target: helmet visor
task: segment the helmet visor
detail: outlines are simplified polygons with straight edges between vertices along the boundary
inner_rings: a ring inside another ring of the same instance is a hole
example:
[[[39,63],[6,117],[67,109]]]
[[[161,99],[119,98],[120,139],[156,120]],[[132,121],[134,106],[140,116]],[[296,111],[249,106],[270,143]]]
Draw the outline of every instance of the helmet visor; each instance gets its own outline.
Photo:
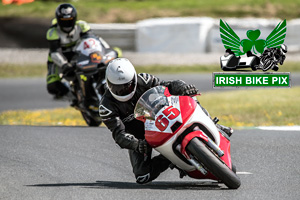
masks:
[[[58,22],[61,29],[65,31],[70,31],[74,28],[75,24],[75,18],[71,17],[72,18],[59,18]]]
[[[136,84],[136,76],[134,75],[132,80],[129,82],[125,84],[114,84],[112,83],[107,79],[108,86],[111,92],[116,95],[120,96],[124,96],[128,95],[134,91]]]

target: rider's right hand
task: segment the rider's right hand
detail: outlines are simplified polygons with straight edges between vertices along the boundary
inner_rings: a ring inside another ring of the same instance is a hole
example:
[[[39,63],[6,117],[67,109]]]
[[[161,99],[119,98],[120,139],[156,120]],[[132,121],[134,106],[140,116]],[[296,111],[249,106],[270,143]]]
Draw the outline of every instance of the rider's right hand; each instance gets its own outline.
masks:
[[[63,65],[62,68],[63,74],[67,75],[69,73],[73,71],[73,68],[72,64],[68,63],[67,63]]]
[[[137,151],[142,154],[148,154],[152,149],[150,145],[148,144],[146,140],[140,140],[139,139],[138,144],[136,151]]]

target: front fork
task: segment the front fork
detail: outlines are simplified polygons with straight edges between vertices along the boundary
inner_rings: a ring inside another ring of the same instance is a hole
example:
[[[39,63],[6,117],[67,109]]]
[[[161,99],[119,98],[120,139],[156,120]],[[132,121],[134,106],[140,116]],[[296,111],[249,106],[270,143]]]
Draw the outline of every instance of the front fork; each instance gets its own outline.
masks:
[[[105,80],[103,79],[100,84],[97,84],[95,81],[92,85],[94,90],[98,98],[99,101],[99,103],[102,98],[102,95],[104,95],[99,93],[100,88],[102,91],[101,87],[105,85]]]
[[[83,96],[82,101],[87,95],[89,96],[93,96],[92,92],[93,93],[94,92],[99,102],[100,102],[101,98],[102,98],[102,94],[99,93],[99,88],[100,90],[101,85],[105,84],[105,80],[102,80],[100,84],[97,84],[96,81],[92,80],[95,78],[92,76],[88,77],[82,74],[80,75],[78,75],[78,77],[80,88],[81,91]],[[92,87],[92,90],[88,88]]]
[[[206,175],[208,173],[206,169],[205,169],[201,163],[200,163],[195,159],[194,158],[192,155],[187,155],[189,156],[185,156],[186,158],[190,163],[192,165],[199,171],[204,175]],[[177,151],[181,152],[181,145],[179,145],[181,144],[177,145],[176,150],[179,150]]]

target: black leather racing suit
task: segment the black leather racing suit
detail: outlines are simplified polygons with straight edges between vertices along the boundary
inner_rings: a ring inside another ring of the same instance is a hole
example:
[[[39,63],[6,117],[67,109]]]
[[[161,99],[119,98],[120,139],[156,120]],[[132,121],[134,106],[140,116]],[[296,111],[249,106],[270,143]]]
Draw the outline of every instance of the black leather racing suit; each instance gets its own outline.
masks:
[[[283,65],[283,63],[285,60],[286,56],[282,54],[279,48],[267,48],[263,53],[260,58],[260,63],[259,67],[264,71],[268,71],[270,69],[274,69],[272,70],[277,71],[278,69],[278,63],[281,65]]]
[[[129,150],[130,159],[136,179],[137,183],[145,183],[155,179],[160,173],[164,171],[169,167],[170,161],[161,155],[159,155],[151,159],[151,151],[147,157],[136,151],[138,144],[138,139],[144,139],[145,130],[144,129],[144,123],[134,118],[134,109],[137,102],[140,97],[144,92],[153,87],[160,85],[169,86],[170,92],[172,94],[172,89],[170,86],[170,82],[161,81],[156,77],[149,74],[143,73],[137,75],[137,84],[136,91],[134,95],[129,101],[125,102],[121,102],[117,100],[113,97],[107,88],[105,92],[100,103],[99,112],[102,119],[104,123],[112,133],[113,138],[118,145],[122,148],[130,149]]]

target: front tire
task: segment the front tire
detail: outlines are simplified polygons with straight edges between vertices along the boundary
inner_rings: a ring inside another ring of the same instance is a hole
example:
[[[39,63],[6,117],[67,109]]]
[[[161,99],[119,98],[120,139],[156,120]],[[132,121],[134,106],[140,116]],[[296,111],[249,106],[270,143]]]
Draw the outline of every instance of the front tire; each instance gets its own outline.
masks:
[[[197,138],[193,138],[186,147],[189,152],[201,163],[215,176],[223,182],[228,188],[232,189],[236,189],[240,187],[241,183],[241,182],[238,176],[225,164],[211,151],[206,146],[206,145]]]

